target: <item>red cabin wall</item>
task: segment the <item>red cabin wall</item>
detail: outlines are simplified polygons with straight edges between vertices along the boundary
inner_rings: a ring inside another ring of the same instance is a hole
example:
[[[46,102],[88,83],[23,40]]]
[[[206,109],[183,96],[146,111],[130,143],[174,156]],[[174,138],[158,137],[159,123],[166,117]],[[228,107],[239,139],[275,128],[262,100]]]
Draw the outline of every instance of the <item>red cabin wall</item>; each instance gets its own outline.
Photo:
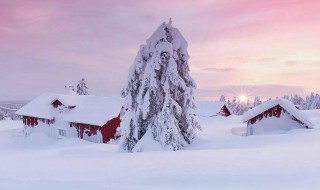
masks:
[[[86,124],[78,123],[72,123],[71,122],[70,127],[75,127],[78,133],[78,137],[81,139],[83,139],[84,134],[89,135],[87,136],[97,135],[97,131],[100,131],[100,127],[98,126]]]
[[[78,123],[72,123],[71,122],[70,127],[75,127],[78,133],[78,137],[81,139],[83,139],[84,133],[89,136],[93,135],[97,135],[98,132],[101,132],[102,138],[102,142],[105,143],[109,142],[112,139],[116,139],[116,130],[120,125],[120,116],[117,117],[110,120],[104,125],[100,127],[100,126],[86,124]]]
[[[54,123],[54,122],[53,118],[52,120],[39,118],[26,116],[23,116],[23,122],[25,126],[33,127],[37,126],[39,121],[40,121],[49,125]]]
[[[269,109],[262,113],[256,116],[249,120],[247,124],[250,125],[254,124],[259,121],[260,121],[265,118],[274,117],[280,118],[281,114],[284,113],[289,113],[286,110],[279,105],[278,105],[274,107]],[[302,125],[304,125],[305,124],[293,116],[291,115],[292,120],[296,121],[297,122]],[[307,125],[306,128],[308,128]]]
[[[108,142],[112,139],[116,139],[117,138],[116,133],[117,128],[119,127],[121,122],[120,118],[120,114],[119,116],[110,120],[104,125],[101,128],[101,132],[103,139],[103,143],[107,143]]]

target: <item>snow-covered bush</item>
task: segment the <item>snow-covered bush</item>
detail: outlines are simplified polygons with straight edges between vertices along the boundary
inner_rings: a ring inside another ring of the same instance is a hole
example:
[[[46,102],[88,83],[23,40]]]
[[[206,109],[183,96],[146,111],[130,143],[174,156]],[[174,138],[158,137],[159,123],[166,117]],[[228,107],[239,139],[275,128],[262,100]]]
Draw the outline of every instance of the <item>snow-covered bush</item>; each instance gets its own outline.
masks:
[[[134,151],[135,145],[146,135],[152,135],[153,139],[159,143],[164,148],[168,148],[171,150],[181,150],[186,144],[190,144],[195,135],[195,130],[200,127],[195,118],[195,106],[193,92],[196,86],[189,74],[187,43],[177,28],[172,27],[171,20],[167,23],[163,23],[148,40],[146,45],[142,45],[130,69],[127,86],[122,90],[122,97],[125,98],[125,107],[126,111],[122,118],[121,127],[120,127],[122,136],[121,147],[123,151],[130,152]],[[139,146],[141,147],[143,143],[140,141]],[[143,151],[140,147],[138,151]]]

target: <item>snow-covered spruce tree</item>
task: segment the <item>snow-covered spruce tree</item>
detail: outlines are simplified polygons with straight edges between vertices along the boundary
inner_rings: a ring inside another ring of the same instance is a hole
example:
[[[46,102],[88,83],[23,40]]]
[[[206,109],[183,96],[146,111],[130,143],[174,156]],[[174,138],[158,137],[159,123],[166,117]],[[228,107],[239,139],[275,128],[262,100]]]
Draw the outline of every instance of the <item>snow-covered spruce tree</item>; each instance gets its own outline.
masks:
[[[78,82],[77,87],[77,94],[80,95],[86,95],[90,94],[88,92],[88,87],[86,86],[86,82],[84,78],[83,78]]]
[[[122,118],[120,130],[122,135],[121,146],[122,151],[133,152],[135,146],[144,137],[149,135],[164,148],[172,150],[181,150],[186,144],[190,144],[195,135],[195,130],[201,128],[195,118],[195,106],[193,92],[196,86],[189,74],[187,43],[177,28],[171,26],[171,18],[168,24],[164,23],[159,27],[147,41],[147,44],[141,46],[133,64],[130,69],[127,86],[122,90],[122,97],[125,98],[125,107],[126,111]]]

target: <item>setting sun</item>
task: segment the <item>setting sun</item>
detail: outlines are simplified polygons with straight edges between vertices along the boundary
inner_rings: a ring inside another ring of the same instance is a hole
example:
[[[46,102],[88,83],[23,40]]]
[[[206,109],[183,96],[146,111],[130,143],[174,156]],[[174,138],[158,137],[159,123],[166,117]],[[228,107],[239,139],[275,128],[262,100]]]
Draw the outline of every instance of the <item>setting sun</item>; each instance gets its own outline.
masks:
[[[240,102],[246,102],[248,99],[249,98],[245,95],[240,95],[239,98]]]

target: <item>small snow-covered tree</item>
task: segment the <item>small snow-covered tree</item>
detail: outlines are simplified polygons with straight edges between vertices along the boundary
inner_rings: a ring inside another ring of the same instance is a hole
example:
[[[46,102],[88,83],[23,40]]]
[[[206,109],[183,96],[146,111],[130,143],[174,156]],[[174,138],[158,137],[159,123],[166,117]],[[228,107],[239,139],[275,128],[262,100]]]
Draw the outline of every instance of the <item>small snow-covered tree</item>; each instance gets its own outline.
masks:
[[[311,109],[312,99],[312,93],[311,95],[306,97],[305,105],[304,109],[308,110]]]
[[[281,98],[288,100],[290,100],[290,97],[287,95],[285,95]]]
[[[226,97],[223,95],[221,95],[219,101],[222,102],[226,102]]]
[[[142,45],[135,59],[134,63],[130,68],[127,86],[122,90],[122,97],[126,99],[124,107],[126,111],[122,118],[120,129],[121,131],[121,147],[122,151],[133,152],[135,146],[146,135],[151,135],[154,140],[160,143],[161,147],[166,147],[172,150],[181,150],[186,144],[190,144],[195,135],[195,130],[200,127],[195,118],[195,106],[193,92],[196,86],[189,74],[187,43],[177,28],[172,27],[170,18],[169,24],[163,23],[148,40],[146,45]]]
[[[226,103],[229,108],[231,108],[231,102],[229,98],[228,98]]]
[[[229,107],[233,112],[234,113],[236,114],[235,109],[236,111],[237,103],[237,99],[238,98],[234,97],[233,98],[230,102],[228,99],[228,103],[227,101]]]
[[[78,82],[77,87],[77,94],[80,95],[86,95],[90,94],[88,92],[88,88],[86,84],[86,82],[84,78],[83,78]]]
[[[315,96],[313,92],[309,95],[307,95],[305,100],[301,107],[301,109],[306,110],[308,110],[313,109],[315,98]]]
[[[242,104],[239,99],[235,104],[234,109],[233,111],[235,115],[241,115],[242,109]]]
[[[256,96],[253,103],[253,107],[255,107],[261,104],[262,104],[262,103],[259,97],[257,96]]]
[[[298,105],[302,106],[304,103],[304,101],[302,97],[296,94],[295,95],[291,95],[290,101],[293,102],[294,105]]]
[[[314,98],[311,104],[311,109],[320,109],[320,95],[319,94],[315,94],[314,97]]]

